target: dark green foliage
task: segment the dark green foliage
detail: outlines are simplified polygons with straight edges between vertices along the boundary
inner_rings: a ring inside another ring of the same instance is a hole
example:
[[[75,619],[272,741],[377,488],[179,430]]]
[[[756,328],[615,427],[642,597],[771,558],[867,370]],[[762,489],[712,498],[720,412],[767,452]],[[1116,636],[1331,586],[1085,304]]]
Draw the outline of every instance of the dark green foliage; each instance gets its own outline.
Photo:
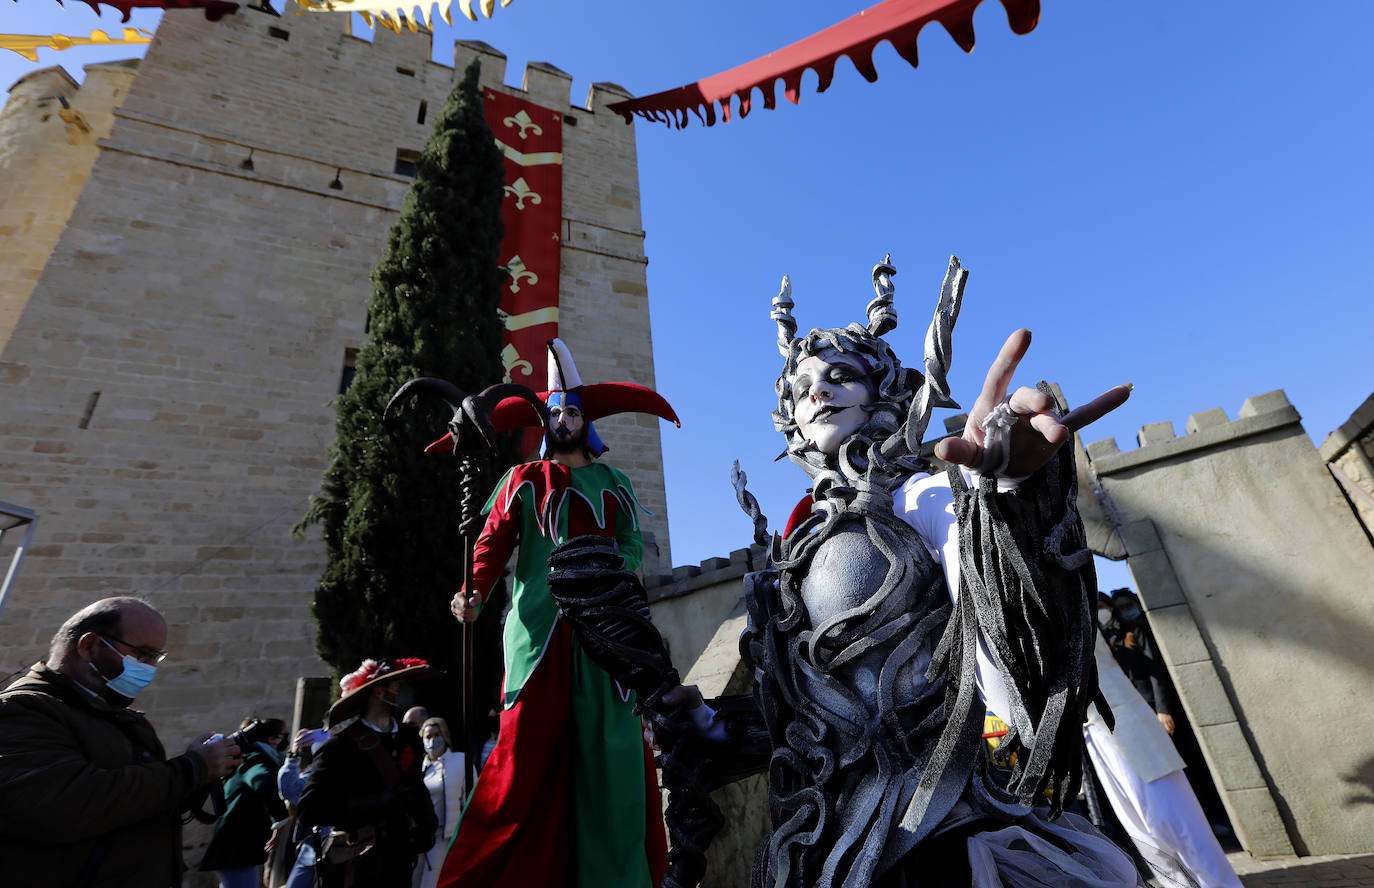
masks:
[[[461,660],[461,626],[450,614],[449,603],[462,581],[459,462],[452,454],[424,455],[423,446],[443,435],[451,411],[440,401],[413,399],[392,423],[383,427],[383,408],[402,383],[419,376],[443,377],[471,395],[502,379],[502,325],[497,313],[504,274],[498,256],[502,235],[503,160],[484,117],[476,61],[452,90],[419,162],[417,174],[372,277],[366,344],[359,350],[353,386],[337,400],[336,438],[322,486],[296,530],[321,523],[329,561],[313,597],[319,655],[340,674],[353,670],[365,657],[423,657],[446,672],[453,699],[443,706],[430,688],[423,696],[432,709],[456,714]],[[479,506],[513,457],[513,447],[484,460]],[[479,666],[500,671],[493,654],[479,647]],[[483,634],[489,637],[499,621],[488,619]],[[490,705],[479,692],[480,715]],[[478,687],[490,686],[491,679],[479,675]]]

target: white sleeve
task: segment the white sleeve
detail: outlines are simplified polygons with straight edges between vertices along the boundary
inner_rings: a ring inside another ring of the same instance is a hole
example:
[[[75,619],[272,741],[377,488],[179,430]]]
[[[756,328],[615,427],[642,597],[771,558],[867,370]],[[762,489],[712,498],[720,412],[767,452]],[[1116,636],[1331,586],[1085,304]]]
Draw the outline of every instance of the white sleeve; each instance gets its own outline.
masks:
[[[952,603],[957,603],[960,588],[959,531],[954,508],[954,496],[945,471],[925,476],[913,476],[894,494],[894,509],[897,515],[913,527],[929,552],[943,568]],[[1010,712],[1003,675],[995,664],[980,629],[976,652],[976,686],[987,708],[1005,722]],[[999,479],[999,490],[1013,490],[1020,479]],[[979,478],[968,470],[960,468],[966,483],[975,487]]]

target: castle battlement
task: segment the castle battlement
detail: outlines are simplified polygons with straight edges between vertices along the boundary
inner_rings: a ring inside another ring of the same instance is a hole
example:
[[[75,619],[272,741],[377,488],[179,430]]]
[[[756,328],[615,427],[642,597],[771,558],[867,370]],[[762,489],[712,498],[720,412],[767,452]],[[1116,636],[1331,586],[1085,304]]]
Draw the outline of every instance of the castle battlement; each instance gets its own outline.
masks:
[[[1086,451],[1096,472],[1100,476],[1139,467],[1151,463],[1175,458],[1204,449],[1228,445],[1285,426],[1300,423],[1301,417],[1288,400],[1282,389],[1246,399],[1240,408],[1238,420],[1230,420],[1222,407],[1214,408],[1191,415],[1185,424],[1185,436],[1177,436],[1170,420],[1143,425],[1137,434],[1138,450],[1122,452],[1114,437],[1087,444]]]
[[[714,557],[706,559],[695,565],[682,565],[673,567],[671,573],[647,578],[645,584],[648,599],[651,603],[671,598],[685,596],[704,588],[740,579],[748,572],[759,569],[767,564],[766,551],[763,546],[753,545],[747,548],[732,551],[728,557]]]
[[[453,67],[432,61],[432,33],[424,29],[398,33],[379,28],[371,42],[351,34],[349,15],[298,14],[293,4],[278,18],[248,9],[211,23],[198,13],[173,11],[165,15],[148,53],[163,62],[140,74],[142,88],[119,111],[119,116],[173,130],[172,142],[192,134],[244,148],[232,165],[236,168],[252,148],[256,173],[266,173],[256,154],[310,161],[319,167],[368,176],[395,177],[399,156],[420,150],[457,74],[476,58],[483,64],[482,86],[522,97],[562,113],[570,109],[571,75],[544,61],[527,64],[520,89],[505,84],[506,57],[481,41],[456,41]],[[581,113],[565,117],[564,139],[571,146],[594,141],[616,154],[633,153],[634,131],[604,105],[625,98],[626,92],[612,83],[593,84]]]

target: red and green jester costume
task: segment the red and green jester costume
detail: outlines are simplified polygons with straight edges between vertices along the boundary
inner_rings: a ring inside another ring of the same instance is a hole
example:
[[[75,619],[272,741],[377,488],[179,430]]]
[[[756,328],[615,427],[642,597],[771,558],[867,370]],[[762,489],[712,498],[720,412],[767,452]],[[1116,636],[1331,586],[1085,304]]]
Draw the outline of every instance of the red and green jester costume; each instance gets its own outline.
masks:
[[[486,505],[488,517],[475,548],[474,587],[485,600],[518,543],[511,607],[504,630],[505,677],[498,743],[486,762],[445,859],[438,884],[442,888],[501,886],[551,888],[659,888],[665,868],[667,847],[653,758],[634,710],[634,696],[593,663],[559,613],[547,587],[548,557],[556,544],[586,533],[615,538],[628,570],[637,569],[644,554],[637,512],[641,508],[626,474],[598,462],[576,468],[545,459],[516,466],[507,473]],[[591,441],[590,420],[627,408],[607,409],[601,398],[614,384],[568,388],[580,392]],[[677,421],[667,404],[654,395],[660,405],[649,410]],[[571,362],[565,351],[560,357],[566,374]],[[497,427],[510,426],[496,409]]]

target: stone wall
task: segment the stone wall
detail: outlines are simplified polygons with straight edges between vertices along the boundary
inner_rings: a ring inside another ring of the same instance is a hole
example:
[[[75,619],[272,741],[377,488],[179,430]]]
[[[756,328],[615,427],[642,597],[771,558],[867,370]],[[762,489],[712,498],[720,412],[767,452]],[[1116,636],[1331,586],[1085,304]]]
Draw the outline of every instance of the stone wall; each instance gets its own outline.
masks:
[[[328,672],[313,652],[309,599],[324,559],[317,537],[297,542],[288,532],[319,485],[335,420],[328,403],[338,390],[346,352],[362,344],[369,274],[411,180],[394,172],[398,151],[421,149],[429,127],[418,122],[421,102],[436,115],[452,85],[455,69],[431,62],[430,34],[378,32],[374,44],[348,34],[349,16],[297,16],[292,6],[279,18],[246,8],[213,24],[198,11],[168,11],[140,69],[95,66],[80,91],[50,70],[20,81],[0,121],[0,195],[20,195],[29,180],[47,182],[47,197],[73,199],[66,224],[44,219],[43,239],[12,223],[13,199],[1,206],[0,251],[33,272],[28,292],[4,291],[13,335],[0,338],[0,487],[4,499],[39,512],[40,529],[0,622],[8,673],[38,659],[60,621],[87,602],[112,594],[143,594],[168,616],[172,656],[141,701],[173,750],[201,730],[231,731],[248,712],[289,717],[297,677]],[[532,63],[524,73],[523,94],[565,113],[561,328],[587,381],[627,380],[654,386],[634,132],[604,106],[627,94],[613,84],[594,84],[585,107],[569,106],[569,76],[550,65]],[[657,420],[632,415],[603,421],[600,430],[653,516],[644,522],[665,565],[670,561]],[[93,133],[78,140],[93,158],[58,156],[63,129],[36,118],[38,97],[57,90],[80,110],[89,92],[111,99],[113,126],[84,111]],[[458,44],[454,63],[482,56],[484,86],[505,92],[503,56],[479,44]],[[69,175],[58,183],[46,172],[49,159]],[[106,95],[132,76],[125,96]]]
[[[1096,514],[1111,520],[1115,545],[1124,553],[1163,654],[1244,848],[1257,856],[1367,852],[1374,847],[1374,809],[1367,804],[1374,754],[1368,739],[1374,729],[1374,711],[1364,704],[1374,690],[1374,601],[1368,594],[1374,551],[1283,392],[1278,391],[1248,399],[1233,422],[1220,407],[1192,415],[1182,437],[1166,421],[1141,427],[1138,450],[1121,452],[1113,439],[1088,445],[1090,490],[1097,490]]]
[[[122,101],[135,74],[136,62],[87,65],[85,83],[79,86],[59,67],[44,68],[27,74],[10,87],[8,100],[0,114],[0,180],[6,184],[0,191],[0,279],[0,350],[4,347],[19,320],[19,315],[67,223],[98,152],[97,141],[109,135],[114,120],[113,111]]]
[[[676,566],[670,574],[647,578],[646,589],[654,622],[668,643],[673,661],[683,675],[693,667],[740,600],[743,591],[742,578],[746,573],[767,567],[767,557],[761,546],[733,551],[728,558],[710,558],[697,565]]]
[[[1370,396],[1340,428],[1328,435],[1319,448],[1320,453],[1374,543],[1374,395]]]

